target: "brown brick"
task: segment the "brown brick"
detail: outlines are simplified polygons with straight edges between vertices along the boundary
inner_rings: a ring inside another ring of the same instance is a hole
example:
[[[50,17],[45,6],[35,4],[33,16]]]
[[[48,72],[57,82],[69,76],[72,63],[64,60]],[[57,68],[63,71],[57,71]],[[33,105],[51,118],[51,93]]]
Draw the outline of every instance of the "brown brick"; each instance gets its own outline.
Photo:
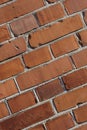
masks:
[[[35,85],[37,85],[41,83],[54,78],[57,77],[57,76],[67,72],[71,70],[72,70],[72,66],[70,61],[68,57],[63,57],[65,58],[59,58],[61,59],[52,62],[48,64],[34,69],[25,73],[20,75],[20,76],[17,77],[17,81],[19,85],[21,90],[31,87]],[[64,67],[63,65],[64,63]]]
[[[84,50],[83,50],[74,54],[73,56],[72,54],[72,57],[77,68],[87,65],[87,49],[86,49]]]
[[[34,127],[27,130],[44,130],[43,126],[41,125]]]
[[[38,19],[40,23],[40,25],[46,24],[58,19],[59,19],[65,16],[64,10],[63,9],[61,5],[62,4],[58,4],[50,6],[49,7],[42,10],[36,13]],[[56,13],[55,14],[55,12],[56,12]]]
[[[56,106],[56,107],[58,111],[61,111],[72,108],[73,107],[74,107],[80,103],[83,103],[87,101],[87,86],[84,87],[73,91],[72,91],[57,97],[57,99],[56,97],[54,101]]]
[[[74,72],[67,75],[63,77],[64,84],[65,84],[67,89],[71,89],[84,84],[87,83],[87,69],[85,68],[83,69],[82,69],[75,71]]]
[[[0,130],[17,130],[21,129],[20,130],[31,125],[44,120],[54,115],[54,113],[51,106],[49,102],[44,104],[43,104],[34,108],[28,110],[12,117],[12,118],[5,120],[2,122],[0,122]]]
[[[8,101],[10,108],[12,112],[13,113],[17,112],[21,110],[31,106],[35,104],[36,103],[35,98],[33,92],[32,92],[28,91],[30,92],[24,93],[9,100]]]
[[[87,30],[84,30],[78,33],[79,40],[80,38],[80,44],[81,42],[82,46],[87,46]]]
[[[11,0],[0,0],[0,4],[2,4],[9,1]]]
[[[4,26],[0,26],[0,42],[3,42],[10,39],[10,33],[6,25],[2,25]]]
[[[24,60],[25,63],[27,67],[33,67],[37,65],[41,64],[48,61],[52,59],[51,56],[50,52],[48,47],[45,47],[41,48],[37,50],[30,52],[27,54],[26,54],[23,56]],[[33,60],[32,61],[32,59],[33,59]]]
[[[68,129],[73,127],[74,125],[73,119],[72,118],[70,114],[69,113],[64,115],[63,115],[56,118],[52,120],[47,122],[46,127],[47,125],[47,130],[61,130],[59,129],[64,130],[68,130]]]
[[[87,130],[87,124],[85,125],[83,125],[78,128],[74,129],[77,130]]]
[[[65,35],[77,30],[81,29],[83,26],[83,24],[80,16],[79,15],[75,15],[75,16],[67,18],[62,21],[56,23],[50,26],[43,29],[40,29],[35,32],[31,33],[29,36],[29,42],[32,47],[36,47],[43,44],[47,43],[53,40]]]
[[[25,33],[32,30],[33,29],[38,27],[38,25],[33,15],[28,15],[30,16],[26,16],[20,19],[15,21],[10,24],[11,26],[11,28],[14,34],[17,36],[21,34]]]
[[[1,118],[5,117],[9,115],[8,111],[4,102],[0,102],[0,118]]]
[[[66,0],[64,3],[64,5],[68,13],[71,14],[75,12],[80,11],[86,8],[87,8],[87,0],[82,0],[84,1],[80,0],[76,1],[77,0]]]
[[[18,91],[15,84],[13,80],[9,80],[3,83],[0,83],[0,99],[10,96],[18,92]]]
[[[2,64],[0,64],[0,80],[3,80],[10,77],[20,73],[21,72],[23,72],[24,68],[20,59],[18,58],[15,59],[10,61]]]
[[[26,51],[26,44],[23,38],[21,37],[19,38],[15,39],[17,40],[12,40],[12,41],[2,45],[0,48],[0,61],[3,61],[4,60],[12,57],[22,53]]]
[[[65,54],[70,52],[79,48],[77,39],[76,39],[74,35],[64,38],[63,39],[56,42],[51,45],[51,48],[54,56],[57,57]]]
[[[87,11],[85,11],[83,16],[84,16],[85,23],[87,24]]]
[[[63,92],[63,88],[61,86],[59,80],[56,80],[52,81],[46,84],[41,86],[36,89],[37,94],[41,102],[42,101],[48,99],[62,92]]]
[[[33,1],[29,0],[18,0],[14,2],[12,2],[12,3],[5,6],[1,8],[0,9],[0,24],[7,22],[13,19],[28,13],[37,9],[44,6],[43,0],[37,0],[37,4],[36,5],[36,0],[31,0]]]
[[[79,123],[86,122],[87,120],[87,105],[83,105],[85,106],[80,107],[75,110],[74,111],[75,117],[77,122]]]

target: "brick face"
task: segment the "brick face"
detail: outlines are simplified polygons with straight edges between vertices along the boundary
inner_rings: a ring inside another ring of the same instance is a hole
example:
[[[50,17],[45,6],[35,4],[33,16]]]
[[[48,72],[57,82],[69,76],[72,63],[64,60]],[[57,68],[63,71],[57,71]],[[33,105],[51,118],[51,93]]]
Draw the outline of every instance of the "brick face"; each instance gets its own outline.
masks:
[[[83,106],[78,108],[79,109],[74,110],[75,117],[77,122],[79,123],[86,122],[87,120],[87,105]]]
[[[49,23],[53,21],[61,18],[65,16],[64,10],[63,9],[61,5],[62,4],[58,4],[51,6],[40,11],[36,13],[36,15],[40,23],[40,25],[43,25]],[[56,9],[57,11],[55,14]]]
[[[50,52],[48,47],[45,47],[41,48],[37,50],[30,52],[27,54],[26,54],[23,56],[25,64],[26,64],[26,66],[30,68],[31,67],[33,67],[48,61],[52,59],[51,56]],[[33,60],[32,61],[32,59],[33,59]]]
[[[2,64],[0,64],[0,80],[3,80],[10,77],[20,73],[23,72],[24,68],[20,59],[18,58],[15,59],[10,61]]]
[[[11,28],[14,34],[17,36],[21,34],[25,33],[32,30],[33,29],[38,27],[38,25],[33,15],[28,15],[30,16],[26,16],[20,19],[15,21],[10,24],[11,26]]]
[[[35,4],[36,0],[31,0],[33,1],[29,0],[24,1],[22,0],[18,0],[14,2],[12,2],[12,3],[5,6],[1,8],[0,9],[0,24],[7,22],[13,19],[28,13],[37,9],[44,6],[43,0],[37,0],[37,4]]]
[[[2,122],[0,122],[0,130],[8,130],[12,129],[13,130],[22,129],[26,127],[28,127],[28,126],[43,120],[48,118],[54,115],[54,113],[51,106],[49,102],[46,103],[42,105],[38,106],[35,108],[30,109],[22,113],[18,114],[18,115],[11,118]]]
[[[80,42],[82,45],[83,46],[87,46],[87,30],[84,30],[78,33],[78,34],[80,41]]]
[[[75,39],[75,35],[74,37],[73,35],[68,37],[61,39],[63,40],[59,40],[59,41],[54,43],[51,45],[51,49],[53,53],[54,57],[57,57],[65,54],[75,50],[79,48],[78,42],[76,38]]]
[[[67,89],[71,89],[77,87],[86,83],[87,81],[87,69],[85,68],[83,69],[79,69],[81,70],[76,71],[65,76],[63,78],[64,83]]]
[[[6,106],[4,102],[0,102],[0,118],[1,118],[5,117],[9,115],[9,113]]]
[[[62,91],[63,93],[63,89],[60,84],[59,80],[55,80],[53,81],[52,81],[44,85],[42,85],[42,86],[37,88],[36,90],[37,94],[39,97],[40,101],[42,101],[50,98],[56,95],[61,93]]]
[[[22,53],[26,51],[26,43],[22,37],[21,38],[17,38],[17,39],[2,45],[0,48],[0,61],[2,61],[15,56]],[[7,48],[8,48],[8,49],[7,50]],[[5,52],[5,53],[4,54],[4,52]]]
[[[87,125],[82,125],[81,127],[74,129],[77,130],[86,130],[87,129]]]
[[[69,14],[71,14],[75,12],[80,11],[86,8],[87,8],[87,0],[82,0],[84,1],[80,0],[76,1],[77,0],[66,0],[64,3],[65,6],[67,11],[68,11]]]
[[[75,90],[71,92],[69,92],[60,96],[58,96],[57,99],[56,97],[54,101],[57,109],[58,111],[62,111],[76,106],[77,104],[86,102],[87,100],[87,86],[84,86],[86,87]]]
[[[84,18],[86,25],[87,23],[87,11],[85,11],[84,14]]]
[[[59,117],[47,122],[46,127],[47,125],[47,130],[59,130],[57,129],[61,130],[60,129],[62,130],[66,130],[73,127],[74,125],[74,123],[70,114],[69,113],[64,115],[63,115]]]
[[[34,127],[27,130],[44,130],[43,126],[41,125]]]
[[[0,27],[0,42],[3,42],[10,39],[11,35],[10,37],[10,33],[6,25],[4,25]]]
[[[10,96],[18,92],[18,91],[15,84],[13,80],[9,80],[3,83],[0,83],[0,99],[2,99],[6,97]]]
[[[9,1],[11,0],[0,0],[0,4],[2,4]]]
[[[75,15],[75,16],[64,19],[61,23],[61,21],[54,24],[50,26],[43,29],[40,29],[35,32],[31,33],[29,37],[29,42],[32,47],[36,47],[43,44],[47,43],[53,40],[63,36],[77,30],[81,29],[83,26],[83,24],[80,16],[79,15]]]
[[[46,81],[56,77],[59,75],[60,75],[69,71],[72,70],[72,66],[70,61],[68,57],[63,57],[65,58],[60,58],[60,59],[50,63],[44,66],[40,67],[37,68],[25,73],[20,75],[20,76],[17,77],[17,81],[19,85],[21,90],[23,90],[30,87],[34,86]],[[62,64],[65,64],[63,67]]]

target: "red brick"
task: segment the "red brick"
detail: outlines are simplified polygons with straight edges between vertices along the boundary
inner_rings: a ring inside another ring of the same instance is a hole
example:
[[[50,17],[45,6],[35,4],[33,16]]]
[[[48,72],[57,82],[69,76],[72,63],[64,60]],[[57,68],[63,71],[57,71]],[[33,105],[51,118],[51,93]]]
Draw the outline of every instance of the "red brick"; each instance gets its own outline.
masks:
[[[87,46],[87,30],[84,30],[78,33],[79,40],[80,38],[80,44],[81,42],[82,46]]]
[[[9,100],[8,101],[10,108],[12,112],[13,113],[17,112],[21,110],[31,106],[35,104],[36,103],[35,99],[36,100],[34,96],[33,92],[32,92],[28,91],[30,92],[24,93]]]
[[[43,126],[41,125],[34,127],[27,130],[44,130]]]
[[[48,64],[41,67],[39,67],[25,73],[24,73],[17,77],[17,81],[19,85],[21,90],[23,90],[27,88],[31,87],[35,85],[37,85],[41,83],[54,78],[57,77],[57,76],[67,72],[71,70],[72,70],[72,66],[70,61],[68,57],[63,57],[65,58],[59,58],[61,59],[52,62]],[[64,63],[64,67],[63,65]]]
[[[17,36],[21,34],[25,33],[32,30],[33,29],[38,27],[38,25],[33,15],[28,15],[30,16],[26,16],[20,19],[15,21],[10,24],[11,26],[11,28],[14,34]]]
[[[63,39],[56,42],[51,45],[51,48],[54,56],[57,57],[65,54],[70,52],[79,48],[77,39],[76,39],[74,35],[64,38]]]
[[[9,129],[14,130],[19,130],[20,128],[20,130],[31,125],[44,120],[54,115],[54,113],[51,106],[49,102],[44,104],[43,104],[34,108],[28,110],[12,117],[12,118],[5,120],[2,122],[0,122],[0,130],[11,130]]]
[[[0,64],[0,80],[3,80],[10,77],[20,73],[23,72],[24,68],[20,59],[18,58],[15,59],[10,61],[2,64]]]
[[[63,88],[61,86],[59,80],[56,80],[52,81],[46,84],[41,86],[36,89],[37,94],[41,102],[42,101],[48,99],[62,92],[63,92]]]
[[[19,38],[17,38],[17,39],[2,45],[0,48],[0,61],[3,61],[4,60],[12,57],[22,53],[26,51],[26,44],[23,38],[21,37]]]
[[[11,0],[0,0],[0,4],[2,4],[9,1]]]
[[[61,130],[59,129],[64,130],[68,130],[68,129],[73,127],[74,125],[73,119],[72,118],[70,114],[69,113],[64,115],[63,115],[56,118],[47,122],[46,127],[47,125],[47,130]]]
[[[86,49],[84,50],[83,50],[72,55],[72,57],[77,68],[87,65],[87,49]]]
[[[53,3],[57,1],[58,0],[46,0],[50,3]]]
[[[4,26],[0,26],[0,42],[3,42],[10,39],[10,33],[6,25],[2,25]]]
[[[24,60],[25,63],[27,67],[33,67],[37,65],[41,64],[48,61],[52,59],[51,56],[50,52],[48,47],[44,47],[39,49],[28,53],[23,56]],[[33,60],[32,61],[32,59],[33,59]]]
[[[83,15],[84,17],[85,22],[87,25],[87,11],[85,11]]]
[[[78,128],[74,129],[77,130],[87,130],[87,124],[85,125],[83,125]]]
[[[54,101],[56,106],[56,107],[58,111],[61,111],[72,108],[73,107],[74,107],[80,103],[82,103],[87,102],[87,86],[84,87],[73,91],[72,91],[57,97],[57,99],[56,97]]]
[[[53,40],[65,35],[77,30],[81,29],[83,26],[83,25],[80,15],[76,15],[72,17],[70,17],[65,19],[50,26],[43,29],[40,29],[35,32],[31,33],[29,36],[29,42],[32,47],[36,47],[43,44],[47,43]]]
[[[62,4],[57,4],[55,5],[49,6],[49,7],[42,10],[36,13],[38,19],[40,23],[40,25],[41,25],[52,22],[53,21],[61,18],[65,16],[64,10],[63,9],[61,5]],[[56,12],[56,13],[55,14],[55,12]]]
[[[64,3],[64,5],[68,13],[71,14],[75,12],[80,11],[86,8],[87,8],[87,0],[82,0],[84,1],[80,0],[76,1],[77,0],[66,0]]]
[[[84,84],[87,83],[87,69],[85,68],[83,69],[82,69],[75,71],[74,72],[67,75],[63,77],[63,80],[65,85],[67,89],[71,89]]]
[[[33,1],[29,0],[18,0],[14,2],[12,2],[12,3],[5,6],[1,8],[0,9],[0,24],[7,22],[13,19],[23,15],[31,12],[39,8],[44,6],[43,0],[37,0],[37,4],[36,5],[36,0],[31,0]]]
[[[79,123],[86,122],[87,120],[87,105],[83,105],[85,106],[80,107],[75,110],[74,109],[74,114],[77,122]]]
[[[0,102],[0,118],[1,118],[5,117],[9,115],[9,113],[6,106],[4,102]]]
[[[4,83],[0,83],[0,99],[10,96],[18,92],[18,91],[15,84],[13,80],[10,80],[6,81]]]

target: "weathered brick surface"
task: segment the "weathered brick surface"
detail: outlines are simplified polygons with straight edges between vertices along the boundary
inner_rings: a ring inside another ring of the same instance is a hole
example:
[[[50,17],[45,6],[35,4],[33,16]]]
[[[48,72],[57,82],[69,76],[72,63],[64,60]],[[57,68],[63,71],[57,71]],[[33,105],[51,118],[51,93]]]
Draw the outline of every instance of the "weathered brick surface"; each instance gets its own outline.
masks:
[[[17,55],[22,53],[26,51],[26,44],[25,40],[21,37],[19,38],[15,39],[17,40],[12,40],[12,41],[2,45],[0,48],[0,61],[2,61]],[[7,48],[8,48],[8,49],[7,50]]]
[[[49,42],[60,37],[70,33],[77,30],[81,29],[83,26],[83,24],[80,16],[79,15],[75,15],[75,16],[67,18],[62,21],[56,23],[50,26],[40,30],[40,29],[35,32],[31,33],[29,37],[29,41],[31,46],[33,47],[37,47],[38,46]]]
[[[80,32],[79,31],[78,36],[80,40],[81,45],[83,46],[87,46],[87,30],[84,30]]]
[[[51,79],[56,77],[71,70],[72,70],[72,65],[68,57],[63,57],[65,58],[61,58],[58,60],[54,61],[50,63],[45,66],[39,67],[25,73],[24,73],[17,77],[17,81],[19,85],[21,90],[23,90],[30,87],[37,85]],[[63,67],[62,64],[65,64]]]
[[[6,104],[4,102],[0,102],[0,119],[9,115],[9,113],[7,109]]]
[[[86,130],[87,129],[87,125],[84,125],[80,126],[81,127],[74,129],[77,130]]]
[[[73,91],[72,91],[57,97],[57,99],[56,97],[54,101],[56,106],[56,107],[58,111],[61,111],[74,107],[80,103],[82,103],[87,102],[87,86],[84,87]]]
[[[2,4],[9,1],[11,0],[0,0],[0,4]]]
[[[27,130],[44,130],[43,126],[41,125],[34,127]]]
[[[86,25],[87,23],[87,11],[85,11],[84,14],[84,18]]]
[[[40,11],[36,13],[36,15],[40,23],[40,25],[43,25],[53,21],[61,18],[65,16],[64,10],[63,9],[61,5],[62,4],[57,4],[52,6],[51,6]],[[56,9],[57,11],[55,14]]]
[[[0,130],[11,130],[9,129],[15,130],[22,129],[26,127],[28,127],[28,126],[43,120],[48,118],[54,115],[54,113],[51,106],[49,102],[47,103],[46,103],[42,105],[36,107],[28,110],[17,115],[11,118],[0,123]]]

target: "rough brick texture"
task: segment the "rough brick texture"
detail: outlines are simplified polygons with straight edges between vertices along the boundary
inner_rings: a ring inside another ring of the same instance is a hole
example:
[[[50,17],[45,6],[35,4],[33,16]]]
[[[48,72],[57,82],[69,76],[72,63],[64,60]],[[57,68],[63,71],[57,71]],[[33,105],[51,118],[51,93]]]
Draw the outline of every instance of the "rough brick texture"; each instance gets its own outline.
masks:
[[[0,130],[87,130],[87,0],[0,0]]]

